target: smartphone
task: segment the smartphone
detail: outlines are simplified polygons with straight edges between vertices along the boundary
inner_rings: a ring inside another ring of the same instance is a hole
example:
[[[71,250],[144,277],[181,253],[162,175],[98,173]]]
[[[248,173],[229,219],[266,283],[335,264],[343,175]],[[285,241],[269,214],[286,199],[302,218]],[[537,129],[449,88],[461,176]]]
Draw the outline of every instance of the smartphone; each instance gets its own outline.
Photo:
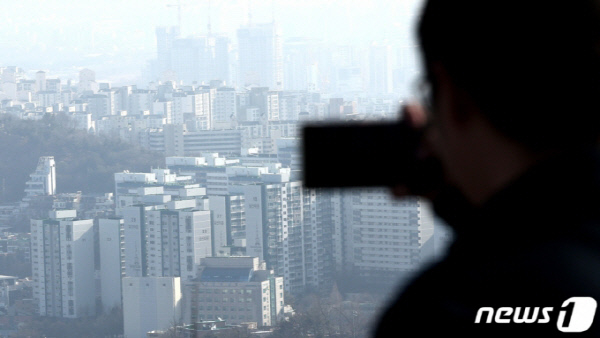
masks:
[[[302,132],[303,182],[304,186],[308,188],[359,187],[390,187],[405,183],[412,178],[418,165],[416,153],[421,137],[421,132],[411,127],[404,121],[395,122],[354,122],[305,125]]]

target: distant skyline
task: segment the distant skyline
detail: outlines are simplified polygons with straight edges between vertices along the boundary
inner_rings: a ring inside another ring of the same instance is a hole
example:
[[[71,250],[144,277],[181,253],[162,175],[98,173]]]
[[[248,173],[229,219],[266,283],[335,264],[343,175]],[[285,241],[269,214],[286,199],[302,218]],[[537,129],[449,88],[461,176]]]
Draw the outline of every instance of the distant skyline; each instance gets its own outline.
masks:
[[[365,45],[371,41],[406,39],[411,38],[413,19],[422,0],[374,0],[370,1],[350,0],[324,1],[277,0],[265,1],[231,0],[192,1],[188,0],[109,0],[73,3],[62,0],[22,0],[3,7],[0,13],[2,41],[0,41],[0,66],[17,65],[29,71],[50,70],[49,77],[76,78],[72,75],[82,68],[96,69],[98,80],[127,83],[137,77],[149,60],[156,58],[155,27],[177,25],[177,8],[172,5],[182,4],[182,36],[207,34],[209,6],[213,33],[225,33],[235,40],[235,30],[248,22],[248,12],[250,6],[253,23],[271,22],[274,17],[282,29],[284,39],[295,37],[309,37],[342,44],[354,44]]]

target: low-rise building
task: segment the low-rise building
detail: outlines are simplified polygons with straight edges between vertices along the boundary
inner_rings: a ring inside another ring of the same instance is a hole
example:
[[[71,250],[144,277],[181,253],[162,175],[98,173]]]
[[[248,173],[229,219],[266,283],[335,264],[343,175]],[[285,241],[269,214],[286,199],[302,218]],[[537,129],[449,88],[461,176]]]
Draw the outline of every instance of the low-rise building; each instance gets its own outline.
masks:
[[[202,259],[201,270],[198,278],[192,281],[185,282],[183,287],[184,297],[187,301],[184,310],[184,322],[189,323],[216,320],[224,320],[233,325],[251,322],[255,322],[259,326],[274,326],[283,316],[284,300],[283,277],[276,277],[272,270],[266,270],[257,257],[210,257]]]

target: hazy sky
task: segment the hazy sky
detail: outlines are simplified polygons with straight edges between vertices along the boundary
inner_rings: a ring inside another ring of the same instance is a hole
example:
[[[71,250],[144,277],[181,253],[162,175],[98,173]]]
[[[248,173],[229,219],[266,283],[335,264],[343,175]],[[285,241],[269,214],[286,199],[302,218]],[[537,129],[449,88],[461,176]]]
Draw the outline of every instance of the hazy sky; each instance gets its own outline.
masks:
[[[114,74],[120,74],[124,79],[135,76],[148,60],[155,58],[155,26],[177,24],[177,9],[167,5],[177,5],[179,0],[104,0],[90,1],[48,0],[0,0],[1,7],[0,14],[0,35],[0,66],[15,65],[31,70],[36,69],[54,70],[60,76],[80,68],[102,68],[106,74],[97,72],[98,78],[114,78]],[[223,32],[234,38],[236,29],[247,22],[250,7],[253,23],[270,22],[273,18],[280,23],[284,38],[299,36],[313,37],[343,43],[365,44],[372,40],[393,39],[407,36],[411,26],[409,14],[416,14],[420,0],[341,0],[329,1],[307,0],[211,0],[195,1],[182,0],[182,35],[206,34],[210,7],[213,32]]]

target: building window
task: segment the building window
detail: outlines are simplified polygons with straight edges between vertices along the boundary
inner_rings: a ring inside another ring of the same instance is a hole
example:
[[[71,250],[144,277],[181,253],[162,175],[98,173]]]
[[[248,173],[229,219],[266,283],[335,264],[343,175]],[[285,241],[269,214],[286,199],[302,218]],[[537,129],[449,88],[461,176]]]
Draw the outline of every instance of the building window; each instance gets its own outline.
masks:
[[[190,217],[186,217],[185,221],[186,227],[186,231],[187,233],[191,233],[192,231],[192,218]]]
[[[72,226],[73,225],[67,224],[65,228],[65,232],[66,240],[68,241],[72,241]]]

